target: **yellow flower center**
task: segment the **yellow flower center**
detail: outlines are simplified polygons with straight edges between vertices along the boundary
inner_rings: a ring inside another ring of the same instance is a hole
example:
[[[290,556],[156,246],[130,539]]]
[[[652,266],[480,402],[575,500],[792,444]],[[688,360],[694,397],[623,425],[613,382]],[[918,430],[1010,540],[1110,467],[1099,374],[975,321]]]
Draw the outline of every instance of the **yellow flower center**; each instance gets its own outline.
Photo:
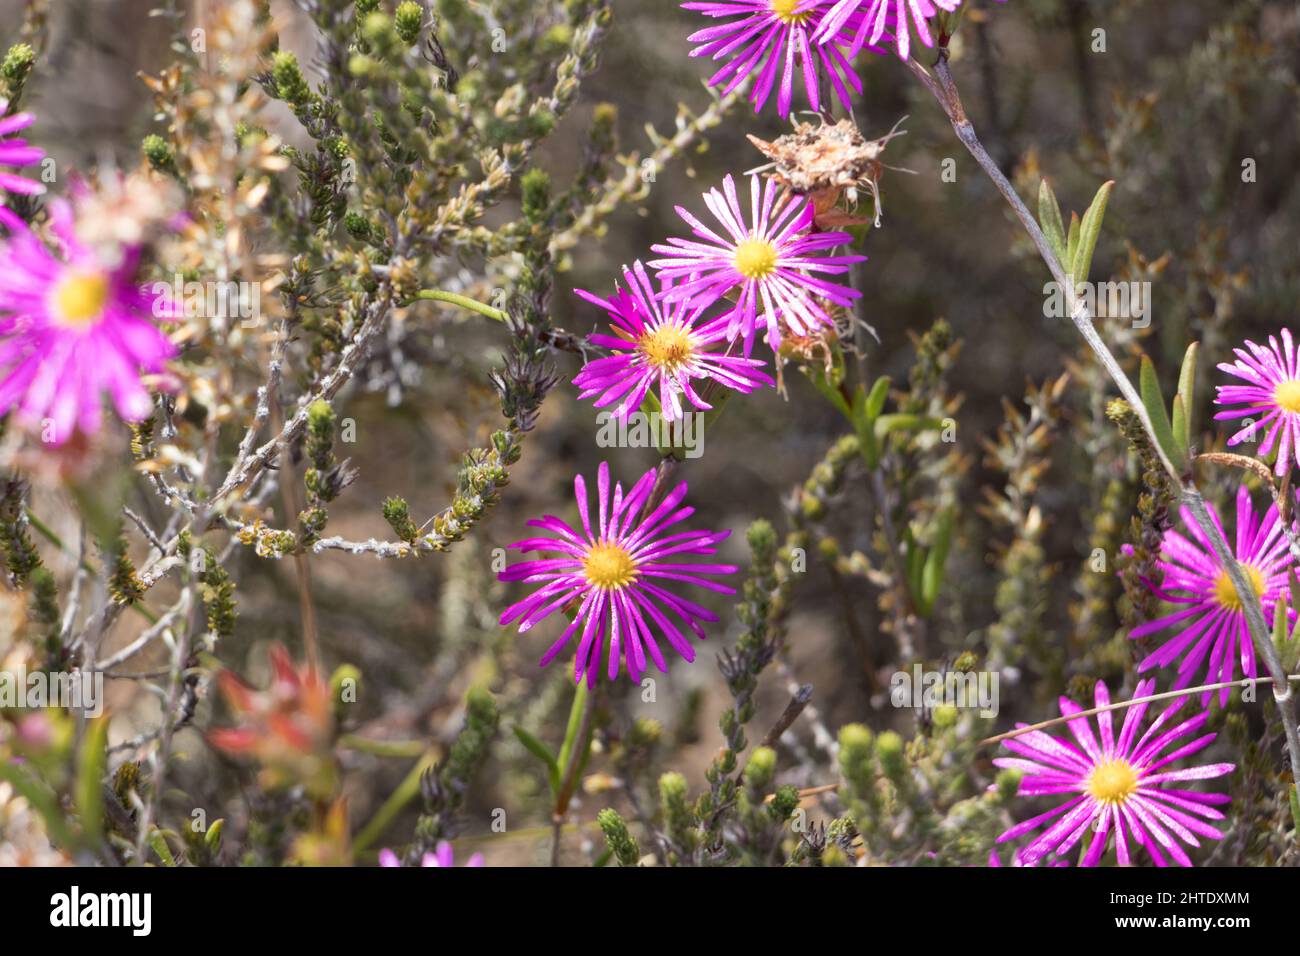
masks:
[[[1274,391],[1274,399],[1279,406],[1287,412],[1300,413],[1300,380],[1293,380],[1279,382]]]
[[[631,582],[637,573],[634,559],[621,547],[613,543],[603,542],[595,545],[589,550],[583,561],[583,568],[589,582],[596,587],[609,590],[621,588]]]
[[[738,271],[747,278],[752,279],[762,278],[770,273],[776,268],[778,257],[777,250],[773,244],[763,238],[750,238],[740,243],[736,248],[734,256],[734,264]]]
[[[76,272],[61,280],[54,291],[54,305],[58,320],[65,325],[77,328],[94,324],[101,316],[108,295],[109,287],[107,279],[101,272]]]
[[[1242,602],[1239,594],[1226,570],[1220,572],[1215,580],[1214,591],[1214,597],[1221,607],[1231,612],[1239,612],[1242,608]],[[1255,594],[1260,595],[1264,590],[1264,581],[1262,573],[1254,567],[1247,565],[1243,565],[1243,569]]]
[[[1127,762],[1121,759],[1113,759],[1097,765],[1089,775],[1086,785],[1087,792],[1097,800],[1105,804],[1121,804],[1138,789],[1138,775],[1135,769]]]
[[[650,366],[669,372],[675,371],[692,357],[693,348],[689,333],[678,326],[665,325],[657,328],[643,337],[638,345]]]
[[[800,6],[802,0],[771,0],[771,9],[778,19],[786,23],[799,25],[807,22],[811,16],[811,11],[807,12],[795,13],[796,8]]]

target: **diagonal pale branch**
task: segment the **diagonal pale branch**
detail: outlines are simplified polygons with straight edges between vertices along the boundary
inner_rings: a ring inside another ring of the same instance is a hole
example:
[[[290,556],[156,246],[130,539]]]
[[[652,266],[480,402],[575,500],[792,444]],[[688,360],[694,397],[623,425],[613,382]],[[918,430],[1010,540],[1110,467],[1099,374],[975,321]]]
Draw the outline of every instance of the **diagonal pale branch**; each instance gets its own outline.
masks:
[[[1173,699],[1235,687],[1246,687],[1262,683],[1274,683],[1271,677],[1260,677],[1208,684],[1134,698],[1084,710],[1068,716],[1062,716],[1023,726],[1007,732],[980,740],[978,746],[994,745],[1003,741],[1078,719],[1090,717],[1101,713],[1126,709],[1136,705]],[[1300,681],[1300,674],[1286,677],[1288,682]]]

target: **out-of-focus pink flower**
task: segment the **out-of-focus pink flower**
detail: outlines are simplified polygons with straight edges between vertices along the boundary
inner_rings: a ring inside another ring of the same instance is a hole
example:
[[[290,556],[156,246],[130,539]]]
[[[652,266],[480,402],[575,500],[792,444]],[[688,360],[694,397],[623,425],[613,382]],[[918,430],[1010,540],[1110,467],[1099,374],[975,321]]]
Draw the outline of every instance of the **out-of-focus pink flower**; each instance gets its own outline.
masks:
[[[140,250],[127,247],[117,265],[108,266],[76,237],[72,207],[65,200],[50,203],[50,230],[60,249],[54,251],[17,216],[0,206],[0,221],[11,233],[0,247],[0,415],[15,409],[18,419],[29,428],[39,428],[45,442],[61,446],[78,431],[93,436],[101,427],[103,393],[108,392],[121,418],[133,422],[149,416],[153,404],[141,374],[162,373],[175,348],[154,320],[173,316],[171,303],[135,283]]]

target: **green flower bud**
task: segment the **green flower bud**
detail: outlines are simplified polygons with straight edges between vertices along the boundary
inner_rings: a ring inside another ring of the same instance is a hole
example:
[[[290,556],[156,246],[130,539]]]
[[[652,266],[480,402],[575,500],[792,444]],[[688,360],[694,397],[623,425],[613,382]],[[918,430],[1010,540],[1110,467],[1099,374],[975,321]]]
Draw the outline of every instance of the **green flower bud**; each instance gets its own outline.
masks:
[[[356,702],[358,699],[361,671],[352,664],[344,664],[337,668],[330,677],[331,698],[334,702],[336,712],[341,713],[344,706]]]
[[[640,850],[636,841],[631,835],[622,817],[613,808],[605,808],[598,813],[597,821],[605,837],[607,845],[621,866],[636,866],[640,857]]]
[[[528,170],[521,179],[522,207],[525,216],[530,222],[537,223],[541,222],[550,204],[550,177],[543,169],[534,168]]]
[[[548,135],[554,130],[557,120],[556,115],[548,110],[538,110],[527,117],[527,134],[534,139],[539,139]]]
[[[272,76],[277,93],[283,100],[292,105],[305,104],[311,97],[311,91],[302,73],[296,56],[290,51],[279,51],[274,56],[272,63]]]
[[[175,157],[171,145],[158,134],[150,134],[142,140],[142,152],[152,168],[160,172],[171,173],[175,171]]]
[[[633,721],[627,740],[629,745],[637,747],[649,747],[658,743],[663,734],[663,726],[659,721],[648,718],[638,718]]]
[[[1005,802],[1011,801],[1018,793],[1022,775],[1019,770],[1011,769],[1004,769],[999,772],[996,778],[996,786],[999,799]]]
[[[568,23],[561,23],[552,27],[542,36],[539,46],[541,55],[548,59],[561,55],[569,50],[573,40],[573,29]]]
[[[777,541],[776,533],[772,525],[766,519],[760,519],[753,522],[749,527],[746,534],[748,543],[756,557],[765,554],[769,555],[775,549]]]
[[[903,775],[906,763],[904,753],[904,742],[898,734],[892,731],[886,731],[878,736],[876,743],[876,751],[882,769],[886,776],[896,780]]]
[[[669,834],[674,842],[689,850],[692,836],[697,820],[688,801],[688,790],[686,778],[679,772],[671,771],[663,774],[658,781],[661,811]]]
[[[952,705],[941,705],[934,709],[932,715],[934,726],[939,729],[947,729],[952,727],[956,724],[958,717],[958,711],[956,707]]]
[[[759,747],[753,751],[745,771],[745,781],[754,791],[765,792],[769,788],[775,775],[776,763],[776,752],[770,747]]]
[[[800,800],[798,789],[791,785],[784,785],[777,790],[769,807],[769,812],[774,820],[783,821],[789,818],[799,806]]]
[[[370,224],[363,214],[355,211],[348,211],[344,218],[344,226],[352,238],[360,242],[367,242],[371,237],[371,229]]]
[[[859,791],[865,791],[870,785],[873,772],[872,765],[874,738],[870,729],[860,723],[853,723],[842,726],[838,735],[839,747],[839,761],[841,773],[846,781]]]
[[[366,16],[362,24],[361,32],[366,39],[378,45],[383,44],[386,40],[391,40],[393,28],[393,21],[388,15],[382,12],[374,12]]]
[[[22,89],[35,61],[35,54],[33,49],[29,44],[19,43],[9,47],[0,66],[0,76],[4,81],[10,97],[16,96]]]
[[[386,499],[383,506],[383,515],[398,537],[407,542],[414,542],[420,535],[419,529],[410,517],[408,503],[398,495]]]
[[[592,142],[604,148],[612,148],[618,116],[617,106],[607,102],[603,102],[596,105],[593,111],[590,134]]]
[[[423,11],[419,4],[411,0],[405,0],[396,8],[394,22],[396,31],[401,40],[408,45],[414,45],[419,39],[423,23]]]

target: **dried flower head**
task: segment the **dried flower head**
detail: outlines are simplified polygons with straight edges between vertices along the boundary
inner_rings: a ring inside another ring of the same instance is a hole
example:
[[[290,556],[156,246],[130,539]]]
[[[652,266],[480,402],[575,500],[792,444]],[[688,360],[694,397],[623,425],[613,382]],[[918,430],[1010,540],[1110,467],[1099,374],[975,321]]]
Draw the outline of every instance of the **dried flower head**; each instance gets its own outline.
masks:
[[[796,193],[810,197],[816,209],[816,224],[821,228],[834,228],[866,222],[863,218],[833,211],[842,199],[852,210],[859,200],[858,191],[864,188],[873,198],[875,215],[874,224],[879,227],[882,208],[878,186],[885,165],[881,159],[888,142],[906,132],[898,130],[902,120],[887,134],[879,139],[867,141],[852,120],[844,119],[834,123],[797,123],[793,132],[770,142],[749,134],[749,141],[772,162],[754,172],[770,171],[770,176]]]

